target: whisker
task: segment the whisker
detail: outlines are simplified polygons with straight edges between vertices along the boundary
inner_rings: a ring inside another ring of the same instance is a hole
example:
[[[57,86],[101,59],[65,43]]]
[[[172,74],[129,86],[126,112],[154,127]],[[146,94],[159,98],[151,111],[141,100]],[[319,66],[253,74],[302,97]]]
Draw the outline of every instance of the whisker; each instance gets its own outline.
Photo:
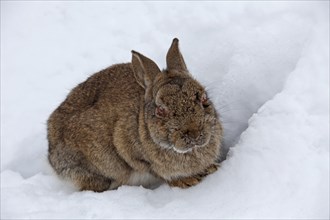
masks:
[[[225,113],[231,112],[232,111],[236,111],[234,112],[239,111],[244,111],[244,109],[230,109],[226,110],[221,110],[219,111],[218,109],[219,114],[222,115]]]
[[[221,121],[222,124],[237,124],[235,123],[240,124],[242,124],[247,125],[248,123],[249,122],[237,121]]]

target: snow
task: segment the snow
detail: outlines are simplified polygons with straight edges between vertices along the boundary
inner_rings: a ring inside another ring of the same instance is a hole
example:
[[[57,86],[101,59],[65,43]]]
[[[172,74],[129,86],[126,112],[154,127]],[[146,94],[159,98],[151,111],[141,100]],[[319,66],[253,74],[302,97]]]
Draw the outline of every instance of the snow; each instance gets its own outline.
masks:
[[[91,1],[77,2],[1,1],[1,219],[30,218],[34,219],[131,218],[292,218],[329,218],[329,1],[226,2],[119,2]],[[184,190],[163,185],[154,190],[124,185],[117,190],[98,193],[88,191],[78,192],[70,183],[60,179],[54,174],[47,161],[46,121],[51,112],[61,103],[70,89],[93,73],[115,63],[130,62],[132,49],[140,52],[156,61],[160,67],[165,67],[165,55],[173,37],[179,37],[181,49],[191,73],[206,86],[221,116],[225,130],[225,147],[229,152],[219,171],[209,176],[199,185]]]

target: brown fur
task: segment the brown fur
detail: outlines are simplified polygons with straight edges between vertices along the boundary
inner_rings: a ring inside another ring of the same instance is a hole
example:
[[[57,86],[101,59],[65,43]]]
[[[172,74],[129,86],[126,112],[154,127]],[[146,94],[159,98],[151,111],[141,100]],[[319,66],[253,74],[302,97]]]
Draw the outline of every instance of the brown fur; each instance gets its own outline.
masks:
[[[222,129],[212,102],[201,98],[206,93],[203,87],[190,76],[178,47],[178,40],[174,39],[167,55],[167,69],[162,72],[152,60],[132,50],[132,63],[114,65],[93,75],[73,89],[62,104],[52,113],[48,121],[49,159],[50,163],[58,175],[70,179],[82,190],[102,191],[116,188],[121,185],[128,184],[140,184],[148,186],[158,181],[166,182],[171,186],[176,186],[184,188],[197,184],[205,176],[217,170],[215,164],[220,152],[220,144],[222,133]],[[143,183],[137,177],[145,175],[154,178],[147,183]]]

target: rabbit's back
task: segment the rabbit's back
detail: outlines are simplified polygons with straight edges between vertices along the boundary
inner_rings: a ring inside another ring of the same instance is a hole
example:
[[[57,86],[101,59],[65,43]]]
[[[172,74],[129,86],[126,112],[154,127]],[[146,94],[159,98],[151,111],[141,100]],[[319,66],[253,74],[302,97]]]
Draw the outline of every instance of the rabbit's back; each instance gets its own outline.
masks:
[[[129,63],[115,65],[96,73],[77,86],[70,92],[65,100],[51,115],[48,121],[49,136],[50,140],[60,138],[56,133],[63,129],[63,126],[67,125],[71,118],[79,115],[81,116],[89,112],[87,120],[109,120],[109,122],[116,119],[115,117],[119,114],[131,113],[138,110],[139,106],[139,100],[144,91],[135,81],[131,65]]]

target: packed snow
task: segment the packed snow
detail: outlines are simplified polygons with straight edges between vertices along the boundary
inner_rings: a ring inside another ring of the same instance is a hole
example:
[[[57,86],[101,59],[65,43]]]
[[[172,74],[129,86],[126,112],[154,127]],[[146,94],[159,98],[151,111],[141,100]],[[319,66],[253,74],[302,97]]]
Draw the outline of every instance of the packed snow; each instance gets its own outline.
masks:
[[[29,218],[33,219],[138,218],[303,218],[329,218],[329,1],[226,2],[161,2],[49,1],[1,1],[1,219]],[[224,154],[228,151],[226,159],[221,163],[221,168],[198,185],[187,189],[171,188],[165,184],[153,190],[131,186],[121,186],[118,190],[96,193],[89,191],[80,192],[70,183],[56,177],[47,161],[46,120],[53,110],[60,104],[71,89],[92,74],[115,63],[130,62],[132,49],[140,52],[156,61],[161,68],[165,68],[165,55],[174,36],[180,38],[180,47],[190,71],[207,89],[220,114],[225,131]]]

